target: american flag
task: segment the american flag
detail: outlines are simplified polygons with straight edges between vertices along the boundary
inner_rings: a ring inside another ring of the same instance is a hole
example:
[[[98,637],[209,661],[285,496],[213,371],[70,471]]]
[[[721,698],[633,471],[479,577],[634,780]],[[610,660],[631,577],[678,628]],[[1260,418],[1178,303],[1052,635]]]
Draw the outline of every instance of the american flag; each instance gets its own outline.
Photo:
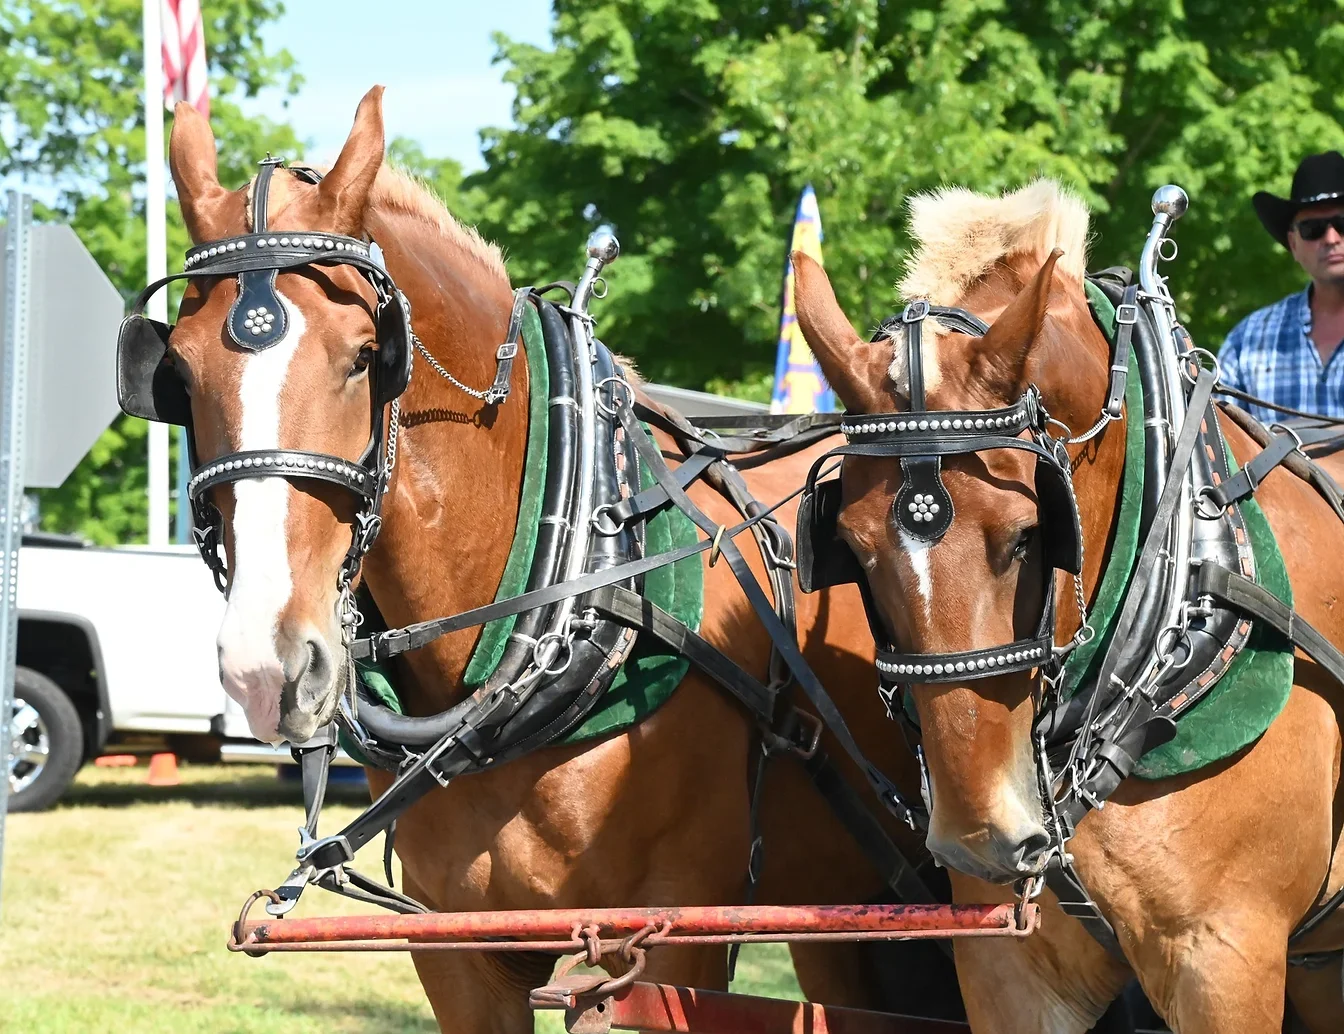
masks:
[[[162,55],[164,70],[164,101],[170,107],[177,101],[187,101],[208,119],[210,107],[203,23],[199,0],[158,0],[161,4],[162,32]]]

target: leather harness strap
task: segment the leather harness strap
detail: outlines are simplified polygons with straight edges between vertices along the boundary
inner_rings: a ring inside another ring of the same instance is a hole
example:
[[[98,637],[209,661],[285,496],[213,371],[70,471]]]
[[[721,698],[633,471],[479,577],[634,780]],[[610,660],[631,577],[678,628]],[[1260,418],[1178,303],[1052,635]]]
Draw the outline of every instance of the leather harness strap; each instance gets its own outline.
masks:
[[[774,722],[776,695],[696,632],[646,598],[619,585],[611,585],[593,593],[585,599],[586,603],[631,627],[647,632],[689,660],[731,694],[759,721],[768,726]]]
[[[619,411],[621,420],[646,465],[676,504],[707,535],[717,540],[722,554],[756,614],[821,719],[855,762],[883,804],[912,828],[916,828],[920,818],[919,812],[909,804],[894,783],[869,761],[854,739],[844,718],[800,651],[796,641],[780,621],[733,539],[719,534],[720,528],[686,493],[671,476],[651,439],[642,432],[633,408],[623,405]]]
[[[1331,476],[1308,455],[1303,455],[1302,451],[1293,451],[1286,456],[1283,465],[1291,472],[1314,487],[1327,502],[1340,520],[1344,523],[1344,492]],[[1271,433],[1247,411],[1233,404],[1224,402],[1219,404],[1224,414],[1263,448],[1267,447],[1273,439]],[[1299,429],[1305,446],[1315,452],[1329,443],[1325,441],[1314,441],[1311,436]],[[1224,389],[1218,388],[1217,393],[1224,393]]]
[[[1299,614],[1267,590],[1253,581],[1218,565],[1201,564],[1196,580],[1198,591],[1215,597],[1269,625],[1325,669],[1339,684],[1344,685],[1344,654]]]
[[[1250,498],[1267,475],[1286,460],[1288,456],[1300,450],[1301,441],[1295,432],[1284,430],[1275,435],[1268,446],[1247,463],[1231,478],[1219,485],[1213,486],[1203,491],[1202,496],[1213,503],[1219,514],[1229,506]]]

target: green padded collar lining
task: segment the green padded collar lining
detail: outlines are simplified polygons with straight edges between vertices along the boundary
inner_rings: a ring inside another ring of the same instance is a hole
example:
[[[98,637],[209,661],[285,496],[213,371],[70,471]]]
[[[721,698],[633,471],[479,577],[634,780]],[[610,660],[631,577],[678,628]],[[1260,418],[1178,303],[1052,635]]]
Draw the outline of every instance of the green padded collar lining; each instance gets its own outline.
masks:
[[[525,589],[532,567],[539,531],[548,458],[549,408],[549,373],[539,317],[534,306],[526,305],[522,328],[528,369],[529,411],[527,446],[515,535],[495,599],[499,601],[520,595]],[[518,617],[511,615],[488,623],[483,627],[464,674],[463,681],[470,688],[484,683],[498,668]]]
[[[1066,659],[1060,696],[1067,701],[1088,678],[1094,677],[1113,634],[1115,621],[1129,584],[1138,553],[1145,470],[1143,413],[1144,399],[1135,353],[1132,346],[1128,357],[1129,373],[1126,388],[1126,451],[1119,510],[1106,563],[1089,616],[1096,634]],[[1115,308],[1102,291],[1085,279],[1085,288],[1097,322],[1110,341],[1117,331]]]

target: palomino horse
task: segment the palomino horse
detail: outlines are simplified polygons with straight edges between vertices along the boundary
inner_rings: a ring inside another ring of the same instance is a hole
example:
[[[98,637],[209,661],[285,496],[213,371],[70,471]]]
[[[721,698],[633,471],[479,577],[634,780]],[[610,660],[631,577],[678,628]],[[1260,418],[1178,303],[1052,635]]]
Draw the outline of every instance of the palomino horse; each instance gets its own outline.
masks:
[[[1014,944],[958,943],[955,958],[971,1022],[976,1032],[1082,1032],[1095,1020],[1134,972],[1154,1006],[1180,1034],[1279,1031],[1283,1020],[1287,938],[1306,913],[1344,882],[1339,853],[1340,687],[1299,652],[1288,703],[1262,736],[1230,757],[1186,775],[1150,781],[1129,777],[1101,810],[1089,814],[1068,844],[1084,883],[1117,934],[1125,961],[1113,957],[1047,895],[1039,934]],[[954,190],[915,202],[915,228],[920,244],[901,288],[906,297],[968,310],[991,325],[983,337],[943,331],[922,354],[927,410],[982,411],[1012,405],[1034,384],[1049,414],[1075,429],[1093,425],[1108,391],[1109,345],[1091,317],[1083,289],[1087,209],[1047,181],[999,199]],[[850,455],[844,460],[840,532],[865,569],[876,607],[900,651],[923,655],[994,647],[1032,633],[1042,609],[1043,518],[1030,454],[1001,448],[942,457],[942,473],[956,519],[933,545],[912,540],[892,513],[904,470],[896,458]],[[1010,883],[1040,870],[1050,843],[1033,754],[1033,670],[912,687],[933,800],[928,846],[951,869],[957,901],[1007,901]],[[909,409],[907,355],[893,355],[891,338],[864,341],[851,329],[820,266],[796,254],[799,320],[829,382],[853,414],[879,414]],[[1279,540],[1300,613],[1335,644],[1344,643],[1335,559],[1344,554],[1344,527],[1313,488],[1286,471],[1274,470],[1256,496]],[[1083,537],[1085,595],[1092,601],[1112,537],[1126,449],[1123,419],[1069,452]],[[1344,946],[1344,917],[1336,915],[1294,950],[1326,951]],[[1061,592],[1055,641],[1065,643],[1081,623],[1072,592]],[[1241,465],[1260,451],[1247,434],[1223,416],[1225,436]],[[1316,1015],[1319,1000],[1307,1011],[1317,1034],[1344,1029],[1336,1001],[1333,1018]]]
[[[400,819],[396,841],[408,893],[441,911],[741,902],[745,886],[752,728],[743,711],[694,670],[667,704],[638,726],[590,745],[547,748],[428,794]],[[232,344],[224,326],[237,291],[231,276],[191,283],[171,343],[171,359],[189,387],[196,445],[202,462],[234,451],[291,448],[355,458],[369,434],[371,353],[377,342],[370,285],[347,265],[279,272],[276,285],[288,318],[288,337],[266,351],[251,353]],[[488,603],[500,582],[518,509],[527,424],[528,369],[521,351],[512,374],[514,392],[504,405],[482,405],[422,367],[403,397],[398,463],[383,508],[383,529],[362,573],[385,620],[399,626]],[[344,683],[336,582],[355,512],[350,494],[318,482],[263,478],[211,489],[224,523],[231,582],[218,644],[223,685],[245,707],[252,732],[263,740],[302,740],[330,718]],[[425,190],[385,165],[380,87],[364,97],[341,155],[319,184],[276,170],[269,193],[270,230],[338,233],[379,243],[388,270],[411,301],[415,331],[429,352],[466,384],[488,385],[510,317],[512,295],[500,252],[461,225]],[[782,761],[771,769],[762,820],[767,850],[761,901],[849,902],[877,895],[881,882],[795,766]],[[541,954],[420,953],[414,960],[440,1026],[453,1031],[531,1031],[526,991],[547,981],[555,958]],[[841,691],[866,749],[904,785],[915,785],[914,761],[880,735],[879,708],[867,691],[873,649],[857,593],[844,591],[798,601],[798,627],[818,674]],[[250,187],[229,191],[218,184],[215,141],[206,120],[181,104],[171,138],[171,166],[187,228],[197,243],[247,233],[252,215]],[[770,646],[724,567],[707,569],[702,634],[751,672],[765,673]],[[445,637],[405,657],[403,694],[411,715],[439,713],[462,696],[461,675],[477,635],[470,631]],[[798,952],[803,989],[822,1000],[864,1002],[861,970],[844,951]],[[652,979],[712,988],[726,985],[723,949],[662,949],[650,955]],[[815,450],[748,472],[751,491],[764,500],[781,499],[799,484]],[[700,485],[690,493],[715,521],[738,521],[728,502]],[[391,776],[370,770],[374,794],[384,791]]]

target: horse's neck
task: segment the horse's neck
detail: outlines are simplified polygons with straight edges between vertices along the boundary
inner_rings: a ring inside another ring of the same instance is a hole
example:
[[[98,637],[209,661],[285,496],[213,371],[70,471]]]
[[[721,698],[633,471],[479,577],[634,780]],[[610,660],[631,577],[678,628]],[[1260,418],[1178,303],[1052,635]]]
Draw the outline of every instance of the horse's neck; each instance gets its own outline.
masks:
[[[1111,422],[1073,461],[1073,485],[1080,518],[1084,556],[1083,579],[1085,597],[1092,600],[1108,559],[1107,547],[1112,539],[1113,527],[1121,512],[1121,496],[1126,458],[1129,420],[1143,420],[1143,413],[1126,413],[1119,419]],[[1061,631],[1070,636],[1077,627],[1079,618],[1072,590],[1060,597]],[[1090,426],[1091,420],[1100,416],[1101,404],[1099,400],[1094,414],[1083,427]]]
[[[393,627],[454,613],[489,602],[498,587],[513,540],[525,456],[529,385],[526,357],[520,348],[512,373],[512,390],[506,401],[489,409],[434,372],[422,356],[416,356],[411,384],[401,400],[401,427],[391,488],[384,501],[384,528],[365,566],[366,578],[384,619]],[[488,387],[495,374],[495,353],[506,332],[511,298],[507,283],[486,275],[452,246],[409,220],[388,218],[382,226],[371,226],[395,281],[411,302],[413,328],[429,352],[458,379],[475,388]],[[405,657],[412,676],[406,703],[412,714],[441,711],[451,703],[480,630],[473,629],[445,637]]]

